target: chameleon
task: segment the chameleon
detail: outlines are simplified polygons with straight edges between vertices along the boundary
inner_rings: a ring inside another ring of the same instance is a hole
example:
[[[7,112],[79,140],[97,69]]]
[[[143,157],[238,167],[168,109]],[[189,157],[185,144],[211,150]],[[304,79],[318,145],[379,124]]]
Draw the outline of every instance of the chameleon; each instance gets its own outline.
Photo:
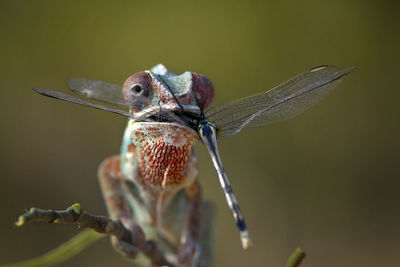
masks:
[[[210,80],[202,74],[187,71],[179,75],[169,72],[164,65],[159,64],[149,70],[136,73],[128,77],[122,86],[94,80],[80,79],[71,79],[67,85],[75,93],[116,106],[116,108],[85,101],[79,98],[57,92],[35,88],[36,92],[51,97],[116,113],[129,118],[123,137],[120,154],[109,157],[102,162],[98,170],[98,177],[109,216],[115,220],[119,220],[141,240],[150,239],[155,240],[168,261],[177,266],[212,266],[212,223],[215,212],[213,203],[202,200],[202,189],[198,179],[198,166],[193,147],[199,139],[208,149],[228,204],[238,227],[243,248],[249,247],[251,243],[247,227],[218,153],[217,142],[235,135],[243,129],[275,123],[292,117],[316,104],[341,82],[342,77],[353,71],[354,67],[342,69],[329,65],[316,67],[266,92],[208,109],[214,97],[214,88]],[[134,246],[111,236],[111,241],[115,249],[124,256],[133,259],[137,257],[138,251]]]
[[[203,103],[204,109],[211,103],[214,93],[214,89],[211,83],[205,76],[196,73],[186,72],[181,75],[173,75],[160,65],[150,71],[140,72],[128,77],[122,88],[123,97],[130,106],[132,114],[141,117],[152,118],[151,121],[139,122],[133,118],[129,120],[124,134],[120,155],[106,159],[100,166],[98,175],[109,213],[111,218],[120,220],[130,228],[130,224],[141,227],[147,238],[158,240],[170,261],[185,266],[192,264],[198,266],[207,264],[205,255],[209,255],[210,242],[211,238],[200,234],[208,231],[200,229],[207,227],[210,217],[205,214],[213,214],[212,205],[202,202],[201,195],[201,187],[197,179],[197,160],[193,151],[193,147],[198,138],[197,132],[190,128],[158,115],[178,111],[199,113],[200,109],[197,103]],[[130,256],[132,247],[113,238],[113,245],[126,256]],[[172,256],[177,254],[177,260]]]

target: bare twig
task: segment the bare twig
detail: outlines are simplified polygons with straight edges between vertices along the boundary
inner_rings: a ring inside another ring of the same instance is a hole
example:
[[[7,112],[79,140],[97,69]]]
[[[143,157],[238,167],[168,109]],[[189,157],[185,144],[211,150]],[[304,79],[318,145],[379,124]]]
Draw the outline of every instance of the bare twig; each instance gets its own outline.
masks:
[[[305,258],[306,254],[307,253],[303,252],[301,248],[297,248],[292,254],[289,258],[287,263],[286,267],[299,267],[304,258]]]
[[[81,206],[77,203],[62,211],[46,210],[36,208],[32,208],[26,213],[20,216],[16,224],[18,226],[22,226],[28,223],[35,222],[61,223],[66,224],[74,224],[81,228],[86,228],[91,229],[97,232],[116,236],[120,240],[124,241],[134,246],[148,257],[154,265],[163,266],[173,266],[164,257],[163,253],[158,248],[156,243],[152,240],[143,240],[139,236],[143,235],[143,233],[137,233],[133,230],[129,230],[118,220],[112,220],[104,216],[97,216],[89,214],[82,210]]]

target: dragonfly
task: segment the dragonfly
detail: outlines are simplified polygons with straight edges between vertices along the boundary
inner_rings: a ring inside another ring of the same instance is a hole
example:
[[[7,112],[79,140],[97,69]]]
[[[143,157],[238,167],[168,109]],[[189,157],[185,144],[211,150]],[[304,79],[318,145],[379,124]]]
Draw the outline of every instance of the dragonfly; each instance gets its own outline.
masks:
[[[217,173],[220,184],[239,231],[242,246],[245,250],[252,244],[245,221],[221,160],[218,149],[218,142],[231,137],[245,129],[263,126],[280,122],[293,117],[310,108],[319,102],[341,83],[342,78],[352,72],[355,67],[341,68],[329,65],[315,67],[265,92],[214,107],[208,108],[214,97],[214,88],[210,80],[204,75],[194,72],[188,72],[178,75],[171,72],[162,64],[158,64],[150,70],[136,73],[128,77],[122,86],[102,81],[85,79],[71,79],[68,83],[69,89],[76,94],[102,103],[84,100],[80,97],[49,90],[34,88],[37,93],[53,98],[118,114],[127,117],[128,121],[121,147],[121,154],[107,159],[100,165],[98,175],[108,211],[111,218],[120,220],[128,226],[133,224],[139,226],[147,237],[156,238],[170,261],[183,266],[210,266],[212,261],[210,248],[211,232],[204,230],[210,228],[210,218],[204,218],[204,214],[211,214],[212,206],[201,198],[201,187],[197,178],[197,161],[193,152],[193,146],[199,138],[207,148]],[[113,246],[122,254],[129,257],[134,248],[112,237]]]

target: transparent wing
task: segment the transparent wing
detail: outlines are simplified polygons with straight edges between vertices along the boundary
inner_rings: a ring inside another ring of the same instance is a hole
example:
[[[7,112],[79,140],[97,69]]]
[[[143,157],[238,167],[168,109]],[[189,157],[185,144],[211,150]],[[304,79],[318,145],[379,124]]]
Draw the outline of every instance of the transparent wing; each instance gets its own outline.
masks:
[[[52,98],[68,102],[85,106],[102,110],[110,112],[134,119],[138,121],[142,121],[153,122],[158,120],[163,121],[178,122],[182,123],[182,120],[179,119],[179,117],[172,113],[168,113],[162,112],[158,114],[153,115],[151,119],[143,116],[137,116],[134,114],[132,114],[128,111],[117,108],[110,107],[103,105],[86,101],[71,95],[70,95],[55,91],[38,88],[33,88],[34,91],[42,95]]]
[[[115,105],[125,107],[129,107],[124,100],[122,94],[122,86],[101,81],[78,78],[74,79],[68,80],[68,86],[70,90],[77,94],[85,96],[85,97],[95,99],[107,103]]]
[[[142,118],[137,118],[135,117],[127,111],[117,109],[98,104],[93,103],[80,99],[76,97],[59,92],[38,88],[33,88],[34,91],[45,96],[49,97],[68,102],[77,104],[94,108],[110,112],[125,116],[126,117],[133,118],[142,121],[146,120]]]
[[[304,111],[317,103],[333,90],[341,82],[341,78],[355,69],[352,67],[343,69],[333,66],[320,66],[312,69],[266,92],[245,98],[223,105],[212,108],[205,113],[206,118],[215,123],[220,130],[219,139],[226,139],[239,132],[244,128],[249,127],[256,127],[276,123],[293,117]]]

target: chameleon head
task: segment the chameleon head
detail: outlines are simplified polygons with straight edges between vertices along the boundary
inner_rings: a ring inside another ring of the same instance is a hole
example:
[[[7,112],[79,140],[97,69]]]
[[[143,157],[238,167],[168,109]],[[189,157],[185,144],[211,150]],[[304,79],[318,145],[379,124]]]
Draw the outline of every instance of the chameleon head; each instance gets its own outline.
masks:
[[[207,108],[212,102],[214,95],[214,89],[210,80],[203,75],[192,72],[185,72],[180,75],[176,75],[168,71],[163,65],[160,64],[147,71],[136,73],[128,77],[124,83],[123,88],[123,96],[125,100],[131,108],[132,114],[138,117],[150,117],[165,112],[186,112],[199,114],[201,108]]]
[[[123,86],[123,97],[130,107],[132,115],[138,118],[146,118],[146,122],[131,119],[126,130],[122,147],[121,167],[123,172],[128,176],[132,166],[137,166],[145,183],[150,186],[166,188],[172,185],[182,185],[187,182],[184,178],[188,177],[188,173],[195,160],[192,155],[192,147],[198,138],[198,133],[179,119],[181,113],[199,115],[201,111],[210,105],[214,95],[214,89],[209,79],[199,73],[188,72],[178,75],[171,73],[162,65],[157,65],[149,71],[136,73],[127,78]]]

